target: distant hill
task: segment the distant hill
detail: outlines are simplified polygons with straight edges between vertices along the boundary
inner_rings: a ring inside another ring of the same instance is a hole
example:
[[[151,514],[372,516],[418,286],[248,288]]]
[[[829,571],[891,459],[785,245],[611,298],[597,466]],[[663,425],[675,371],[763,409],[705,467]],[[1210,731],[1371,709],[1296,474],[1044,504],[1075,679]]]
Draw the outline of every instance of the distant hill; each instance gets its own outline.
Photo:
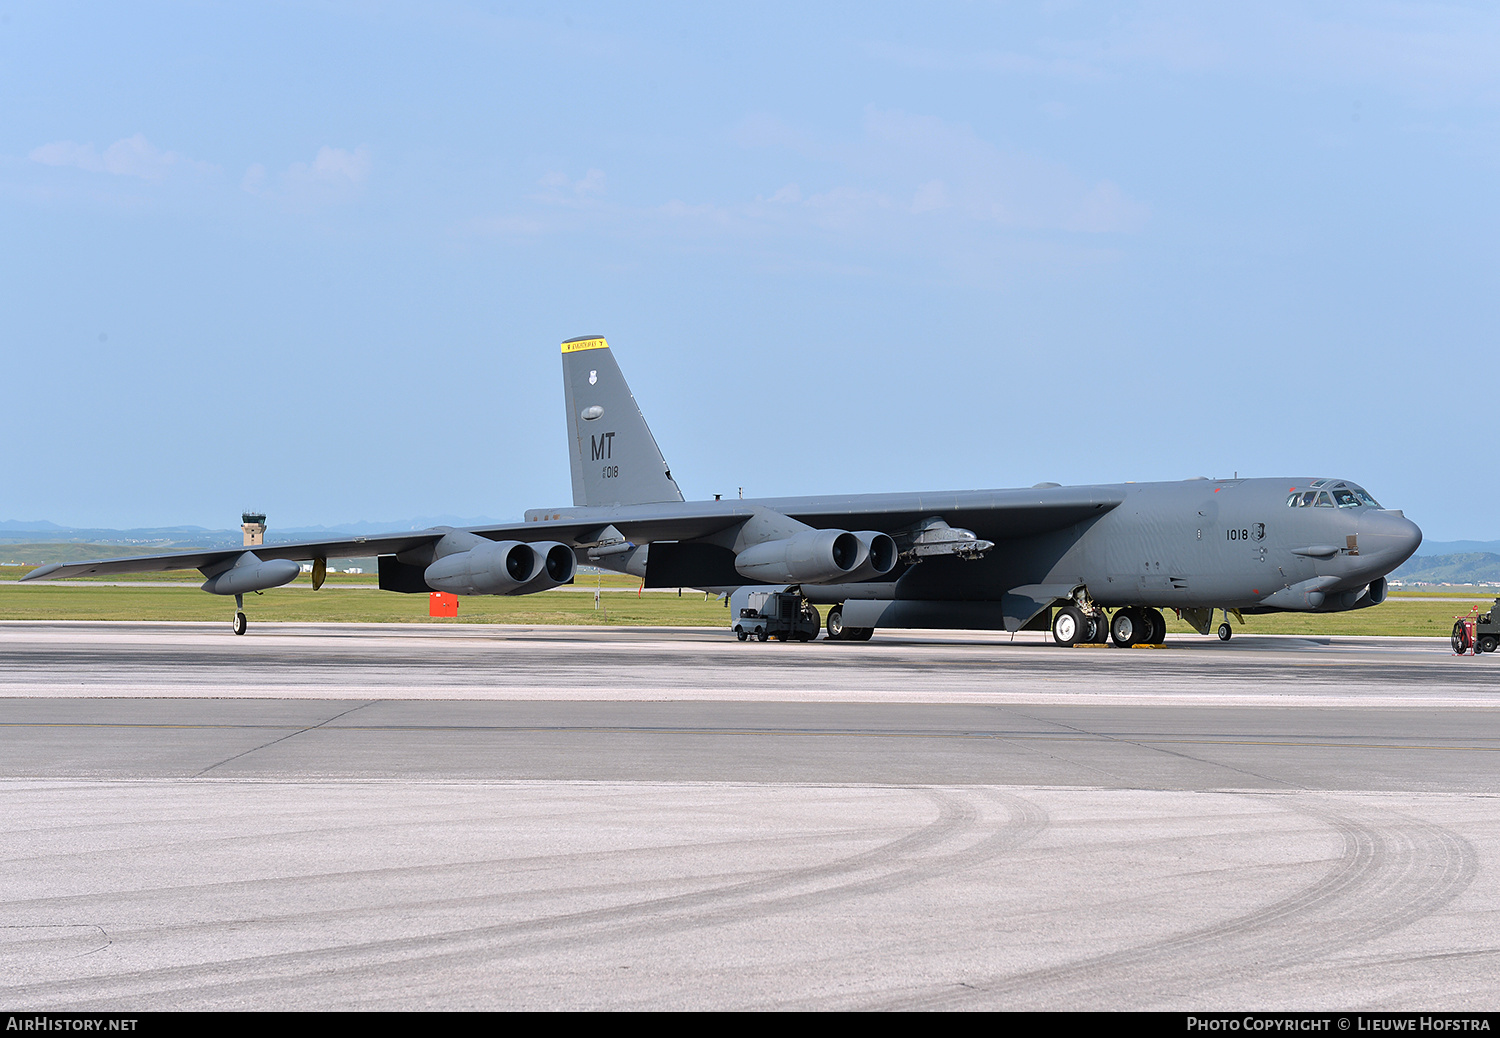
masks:
[[[1500,585],[1500,554],[1493,552],[1474,551],[1437,555],[1418,555],[1409,560],[1390,575],[1391,580],[1407,584],[1473,584]]]
[[[1500,541],[1478,541],[1467,540],[1446,542],[1426,541],[1421,545],[1422,556],[1440,556],[1465,553],[1491,553],[1500,554]]]

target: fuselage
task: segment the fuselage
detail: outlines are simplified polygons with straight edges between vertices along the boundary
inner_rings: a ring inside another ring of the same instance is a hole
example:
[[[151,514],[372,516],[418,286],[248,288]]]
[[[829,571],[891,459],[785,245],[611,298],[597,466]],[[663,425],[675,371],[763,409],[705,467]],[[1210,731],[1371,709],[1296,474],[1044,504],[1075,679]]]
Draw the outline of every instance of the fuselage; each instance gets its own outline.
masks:
[[[1210,607],[1251,610],[1333,611],[1378,603],[1384,596],[1383,578],[1413,554],[1421,542],[1421,530],[1403,515],[1359,500],[1345,480],[1248,479],[1221,481],[1197,480],[1164,484],[1126,484],[1124,501],[1087,526],[1037,583],[1054,583],[1075,579],[1087,585],[1093,599],[1103,606]]]

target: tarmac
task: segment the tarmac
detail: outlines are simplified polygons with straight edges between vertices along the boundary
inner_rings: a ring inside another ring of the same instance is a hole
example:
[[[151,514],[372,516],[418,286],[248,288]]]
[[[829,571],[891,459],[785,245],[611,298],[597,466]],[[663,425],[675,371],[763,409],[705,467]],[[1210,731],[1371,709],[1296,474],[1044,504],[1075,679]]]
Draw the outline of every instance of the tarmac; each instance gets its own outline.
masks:
[[[1165,1009],[1489,1010],[1500,999],[1500,658],[1452,656],[1445,639],[1174,638],[1166,649],[1058,649],[1031,635],[881,631],[871,643],[739,643],[723,630],[460,625],[255,624],[239,639],[224,624],[0,622],[0,1009]]]

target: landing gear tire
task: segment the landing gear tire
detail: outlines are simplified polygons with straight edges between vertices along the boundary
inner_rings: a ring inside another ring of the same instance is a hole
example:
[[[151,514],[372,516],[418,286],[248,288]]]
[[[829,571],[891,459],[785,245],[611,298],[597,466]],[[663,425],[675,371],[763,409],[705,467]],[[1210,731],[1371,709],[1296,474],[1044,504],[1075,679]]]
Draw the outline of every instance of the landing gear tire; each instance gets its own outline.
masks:
[[[1088,624],[1083,613],[1074,606],[1066,606],[1059,609],[1053,618],[1052,633],[1056,644],[1063,647],[1072,647],[1082,640],[1087,631]]]
[[[862,641],[869,641],[873,635],[875,628],[857,628],[847,635],[851,640]]]
[[[1226,642],[1230,640],[1232,636],[1232,629],[1229,623],[1226,621],[1220,624],[1217,630],[1219,640]]]
[[[1110,635],[1115,645],[1123,648],[1132,646],[1140,640],[1143,626],[1141,617],[1134,609],[1128,608],[1117,611],[1110,625]]]
[[[1085,641],[1090,644],[1096,644],[1106,642],[1109,636],[1108,632],[1109,624],[1107,617],[1102,613],[1085,616],[1087,627]]]
[[[1480,638],[1477,647],[1478,651],[1484,653],[1493,653],[1500,649],[1500,640],[1491,635],[1485,635]]]
[[[246,632],[248,624],[247,618],[245,613],[241,611],[236,611],[233,621],[233,633],[238,636],[243,636]]]
[[[847,640],[848,634],[843,623],[842,610],[841,606],[836,606],[829,610],[827,621],[827,635],[829,640]]]
[[[1152,644],[1160,644],[1165,642],[1166,632],[1166,621],[1164,615],[1157,609],[1147,609],[1144,614],[1151,621],[1152,629],[1148,640]]]

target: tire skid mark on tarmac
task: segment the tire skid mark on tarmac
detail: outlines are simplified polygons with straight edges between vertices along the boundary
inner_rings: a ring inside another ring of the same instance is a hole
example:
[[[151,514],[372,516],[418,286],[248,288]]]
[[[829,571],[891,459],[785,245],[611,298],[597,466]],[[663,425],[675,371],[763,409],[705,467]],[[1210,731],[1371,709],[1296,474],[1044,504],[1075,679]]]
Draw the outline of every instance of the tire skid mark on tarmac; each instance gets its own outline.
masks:
[[[1285,780],[1262,774],[1217,760],[1211,760],[1180,750],[1165,748],[1163,739],[1139,739],[1123,734],[1089,730],[1056,718],[1041,718],[1021,711],[1011,710],[1033,722],[1052,725],[1083,738],[1122,743],[1140,750],[1158,753],[1194,763],[1203,767],[1226,770],[1232,773],[1249,777],[1273,787],[1298,788]]]
[[[545,950],[555,950],[747,920],[904,887],[945,873],[972,868],[1030,842],[1048,826],[1046,810],[1024,797],[989,791],[1007,810],[1006,822],[985,833],[971,790],[921,787],[907,790],[928,797],[939,810],[933,822],[881,846],[845,858],[691,892],[651,898],[622,905],[550,915],[434,934],[364,942],[217,962],[7,987],[7,1002],[89,1005],[121,998],[153,997],[152,1005],[181,1006],[233,1005],[250,995],[274,990],[282,999],[291,988],[322,985],[352,972],[367,984],[372,971],[391,971],[393,983],[412,970],[508,959]],[[940,850],[956,841],[965,845],[953,850]]]
[[[1263,908],[1229,920],[1140,946],[1051,968],[1012,975],[908,997],[864,1004],[863,1009],[946,1009],[1071,1007],[1154,1008],[1170,1006],[1172,997],[1215,986],[1216,980],[1206,978],[1203,961],[1213,960],[1217,976],[1231,980],[1248,973],[1282,969],[1322,959],[1339,950],[1400,930],[1435,912],[1461,894],[1477,876],[1479,857],[1473,846],[1450,830],[1404,815],[1393,820],[1363,821],[1349,813],[1302,802],[1300,794],[1253,794],[1325,823],[1343,844],[1330,870],[1316,882]]]

